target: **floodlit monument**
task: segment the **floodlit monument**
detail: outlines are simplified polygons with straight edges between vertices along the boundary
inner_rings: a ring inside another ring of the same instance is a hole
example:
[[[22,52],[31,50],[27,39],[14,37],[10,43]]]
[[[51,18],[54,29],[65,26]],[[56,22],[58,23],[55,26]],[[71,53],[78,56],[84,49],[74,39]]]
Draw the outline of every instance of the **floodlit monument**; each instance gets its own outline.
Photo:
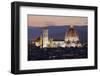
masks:
[[[43,38],[42,37],[43,41],[43,47],[48,47],[49,43],[48,39],[49,41],[48,36],[48,30],[46,26],[44,29],[43,27],[43,36],[42,34]]]
[[[65,41],[66,45],[64,46],[69,47],[81,47],[82,45],[80,42],[79,36],[78,33],[74,28],[74,26],[70,26],[70,27],[68,31],[67,33],[66,31],[65,37]]]
[[[41,36],[34,41],[33,41],[36,45],[37,47],[37,45],[42,48],[51,48],[64,47],[70,47],[68,48],[73,47],[82,47],[82,43],[81,45],[78,33],[74,28],[74,26],[70,26],[69,30],[67,30],[69,31],[65,33],[65,39],[61,40],[54,40],[52,37],[51,40],[48,36],[48,28],[47,27],[43,28],[43,31],[42,36]]]

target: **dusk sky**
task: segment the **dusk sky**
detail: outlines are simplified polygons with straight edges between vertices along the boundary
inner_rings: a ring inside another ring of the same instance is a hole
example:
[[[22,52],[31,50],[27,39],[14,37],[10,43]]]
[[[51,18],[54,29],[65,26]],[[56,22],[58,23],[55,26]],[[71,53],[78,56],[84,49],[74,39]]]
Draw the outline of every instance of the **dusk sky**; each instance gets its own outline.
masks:
[[[28,26],[37,27],[44,27],[50,25],[59,26],[63,25],[61,26],[66,25],[67,26],[68,25],[72,25],[83,26],[87,26],[88,22],[88,18],[86,17],[70,16],[49,16],[35,15],[29,15],[27,16],[28,18]]]

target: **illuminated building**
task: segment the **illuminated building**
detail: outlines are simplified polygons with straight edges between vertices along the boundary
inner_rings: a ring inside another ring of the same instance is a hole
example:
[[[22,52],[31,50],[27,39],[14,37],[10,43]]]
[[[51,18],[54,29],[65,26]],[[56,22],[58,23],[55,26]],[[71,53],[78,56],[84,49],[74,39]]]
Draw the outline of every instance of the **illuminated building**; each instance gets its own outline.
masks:
[[[34,41],[32,42],[34,42],[36,46],[38,46],[42,48],[51,48],[64,47],[82,47],[82,44],[80,42],[79,36],[77,32],[74,28],[73,26],[70,26],[69,30],[67,30],[69,31],[65,33],[65,39],[61,40],[54,40],[53,38],[49,38],[48,35],[48,31],[47,27],[43,28],[43,31],[42,36],[41,36]]]
[[[43,36],[42,34],[43,38],[43,48],[46,47],[48,47],[49,43],[48,38],[48,30],[46,26],[43,30]]]
[[[32,43],[33,44],[34,44],[38,47],[42,48],[43,40],[42,41],[42,36],[39,37],[35,39],[37,40],[33,40]]]
[[[78,33],[74,28],[74,26],[70,26],[69,30],[68,31],[67,33],[66,31],[65,38],[66,47],[81,47],[82,46],[79,40],[79,36]]]
[[[53,43],[53,47],[57,47],[55,48],[60,47],[65,47],[65,41],[63,40],[54,40]]]

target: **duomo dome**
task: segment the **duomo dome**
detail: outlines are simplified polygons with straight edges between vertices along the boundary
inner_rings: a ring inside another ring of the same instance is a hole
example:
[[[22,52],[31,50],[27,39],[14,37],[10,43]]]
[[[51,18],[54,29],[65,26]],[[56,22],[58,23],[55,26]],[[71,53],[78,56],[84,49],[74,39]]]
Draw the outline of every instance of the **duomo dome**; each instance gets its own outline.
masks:
[[[74,26],[70,26],[70,27],[68,31],[67,33],[66,31],[65,37],[66,47],[81,47],[81,43],[80,42],[78,33],[74,28]]]

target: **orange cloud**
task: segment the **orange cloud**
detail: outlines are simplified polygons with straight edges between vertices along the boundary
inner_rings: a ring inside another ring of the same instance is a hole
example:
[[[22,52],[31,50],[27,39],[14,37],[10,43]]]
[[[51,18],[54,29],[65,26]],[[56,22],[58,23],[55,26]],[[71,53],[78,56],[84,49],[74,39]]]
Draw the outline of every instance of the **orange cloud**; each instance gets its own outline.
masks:
[[[28,15],[28,26],[39,27],[43,27],[51,25],[50,24],[55,26],[68,25],[75,25],[82,26],[86,26],[88,22],[88,18],[86,17],[70,16],[52,16],[38,15]]]

